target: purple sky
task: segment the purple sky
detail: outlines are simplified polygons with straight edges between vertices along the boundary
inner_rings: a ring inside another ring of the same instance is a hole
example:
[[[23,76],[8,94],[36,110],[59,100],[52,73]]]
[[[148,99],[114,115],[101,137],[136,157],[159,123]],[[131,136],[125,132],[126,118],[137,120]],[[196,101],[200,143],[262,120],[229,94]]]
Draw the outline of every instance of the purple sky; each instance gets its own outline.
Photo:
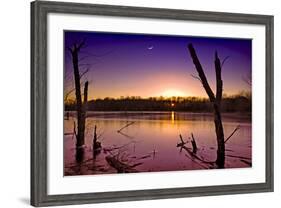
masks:
[[[197,53],[209,82],[215,93],[215,81],[214,54],[216,49],[221,60],[229,56],[222,69],[222,76],[224,84],[224,93],[229,95],[238,93],[243,90],[251,90],[242,78],[251,74],[252,48],[252,41],[248,39],[210,38],[182,36],[114,33],[72,31],[65,31],[65,47],[70,46],[74,43],[86,39],[86,45],[81,51],[80,56],[81,62],[81,73],[88,67],[90,67],[89,72],[82,78],[89,81],[89,99],[109,97],[132,96],[150,97],[157,96],[193,96],[206,97],[206,94],[199,81],[193,78],[190,74],[197,75],[196,71],[187,48],[188,43],[192,43]],[[72,62],[70,52],[65,49],[65,92],[74,87]]]

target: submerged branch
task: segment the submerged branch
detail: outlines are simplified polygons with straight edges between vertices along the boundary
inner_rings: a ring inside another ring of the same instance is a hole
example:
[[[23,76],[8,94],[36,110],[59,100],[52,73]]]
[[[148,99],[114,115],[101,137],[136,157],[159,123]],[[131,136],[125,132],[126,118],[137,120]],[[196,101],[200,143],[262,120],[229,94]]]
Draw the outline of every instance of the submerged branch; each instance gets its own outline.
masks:
[[[252,163],[243,159],[240,159],[240,161],[250,166],[252,166]]]
[[[125,137],[130,139],[134,139],[134,137],[126,134],[120,131],[118,131],[118,133]]]
[[[238,125],[233,131],[227,138],[224,142],[225,143],[232,137],[237,130],[239,130],[240,126]]]
[[[200,166],[206,168],[210,168],[214,167],[215,163],[216,162],[211,161],[207,161],[202,158],[201,158],[196,154],[197,150],[197,146],[196,145],[196,151],[194,151],[195,149],[191,150],[191,148],[186,147],[180,134],[180,138],[182,142],[177,144],[177,147],[181,147],[181,149],[185,149],[188,154],[190,155],[192,160],[198,164],[200,162],[204,164],[211,165],[211,167],[206,167],[200,164]],[[192,135],[192,139],[193,137],[192,141],[196,141],[194,139],[193,133]],[[194,160],[199,160],[197,161]]]
[[[116,131],[119,133],[124,129],[135,123],[134,120],[133,122],[127,123],[125,126],[118,130]]]
[[[106,156],[106,158],[105,158],[108,164],[112,167],[117,170],[118,173],[123,173],[138,172],[132,167],[135,167],[141,164],[142,163],[138,163],[131,166],[117,159],[117,157],[111,156]]]
[[[185,154],[186,158],[187,157],[201,167],[205,169],[209,169],[210,168],[203,165],[195,160],[193,160],[195,159],[189,156],[190,155]]]
[[[103,148],[104,152],[112,152],[112,151],[121,149],[126,147],[133,143],[136,143],[136,141],[132,141],[123,145],[119,146],[116,147],[116,146],[109,148]]]

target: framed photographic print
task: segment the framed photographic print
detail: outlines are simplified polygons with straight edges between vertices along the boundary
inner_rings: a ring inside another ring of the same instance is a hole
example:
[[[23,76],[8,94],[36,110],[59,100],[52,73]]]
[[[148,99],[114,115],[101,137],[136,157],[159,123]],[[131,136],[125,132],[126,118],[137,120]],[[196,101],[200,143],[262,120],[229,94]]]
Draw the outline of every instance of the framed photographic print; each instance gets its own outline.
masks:
[[[273,191],[273,17],[265,15],[241,14],[118,6],[38,1],[31,4],[31,139],[31,204],[35,206],[43,206],[184,197]]]

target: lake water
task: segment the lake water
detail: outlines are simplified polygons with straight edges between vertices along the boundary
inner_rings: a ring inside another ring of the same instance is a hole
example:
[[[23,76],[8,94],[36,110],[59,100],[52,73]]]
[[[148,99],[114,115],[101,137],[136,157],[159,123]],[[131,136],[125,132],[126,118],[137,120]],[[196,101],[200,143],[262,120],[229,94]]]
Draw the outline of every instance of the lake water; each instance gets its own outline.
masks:
[[[73,135],[73,127],[75,119],[75,113],[70,111],[70,118],[64,121],[64,175],[83,175],[94,174],[117,173],[116,169],[109,165],[106,159],[107,156],[116,158],[123,164],[125,164],[135,172],[166,171],[203,169],[210,168],[210,166],[193,157],[187,150],[176,146],[180,141],[179,134],[181,134],[184,140],[189,142],[185,146],[192,151],[190,139],[191,133],[193,133],[198,149],[196,155],[203,161],[209,161],[211,162],[216,160],[216,137],[213,119],[213,114],[172,112],[87,112],[85,142],[85,152],[83,162],[77,163],[75,159],[75,139]],[[251,120],[250,116],[235,114],[223,114],[223,122],[225,138],[229,136],[235,128],[239,125],[239,129],[226,144],[226,153],[225,168],[234,168],[251,167],[251,143],[252,133]],[[93,158],[92,143],[95,124],[97,127],[97,134],[102,145],[102,149],[100,153]],[[129,124],[132,124],[119,131],[120,129]]]

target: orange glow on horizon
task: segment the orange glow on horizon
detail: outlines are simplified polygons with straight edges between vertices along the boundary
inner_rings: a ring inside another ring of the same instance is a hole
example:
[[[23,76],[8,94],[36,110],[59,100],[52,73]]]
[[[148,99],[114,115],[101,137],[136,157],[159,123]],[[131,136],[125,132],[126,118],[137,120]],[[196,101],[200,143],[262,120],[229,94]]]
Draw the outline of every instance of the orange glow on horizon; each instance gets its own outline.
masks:
[[[171,89],[167,90],[160,94],[164,97],[186,97],[187,95],[183,92],[179,90],[174,89]]]

